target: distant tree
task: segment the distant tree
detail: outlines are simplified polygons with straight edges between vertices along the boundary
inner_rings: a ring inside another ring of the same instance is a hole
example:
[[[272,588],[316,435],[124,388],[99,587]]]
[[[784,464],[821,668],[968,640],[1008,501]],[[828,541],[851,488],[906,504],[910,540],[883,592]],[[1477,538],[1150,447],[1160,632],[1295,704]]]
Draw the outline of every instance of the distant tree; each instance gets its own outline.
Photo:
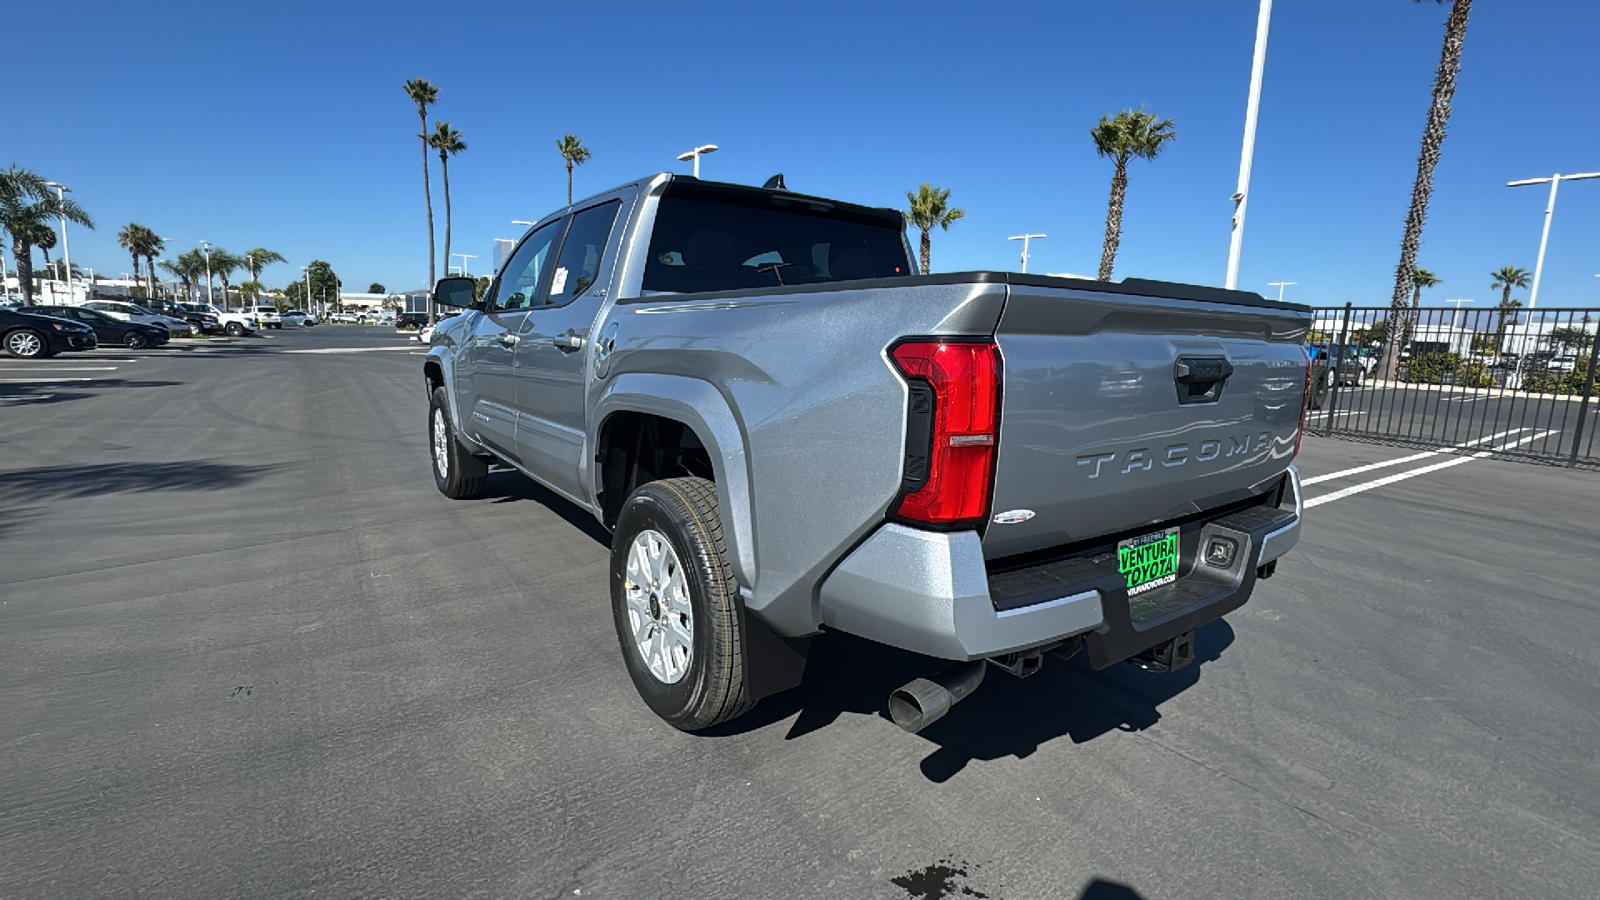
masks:
[[[250,282],[260,283],[262,272],[266,266],[276,263],[287,263],[286,258],[278,252],[262,247],[255,247],[242,256],[245,270],[250,274]],[[253,294],[255,301],[260,302],[260,295],[258,291]]]
[[[151,296],[155,296],[155,269],[156,259],[165,249],[164,241],[155,231],[147,227],[140,225],[138,229],[138,240],[136,244],[139,252],[147,261],[147,271]]]
[[[1091,134],[1098,156],[1113,160],[1115,166],[1111,186],[1102,256],[1097,278],[1104,281],[1110,280],[1120,242],[1123,210],[1127,187],[1127,164],[1134,158],[1154,160],[1176,136],[1174,120],[1157,118],[1156,114],[1144,111],[1142,106],[1119,112],[1114,117],[1102,116]]]
[[[380,283],[374,282],[368,285],[367,293],[376,294],[383,294],[387,293],[385,286]]]
[[[187,301],[192,295],[191,288],[193,284],[188,270],[178,263],[167,260],[161,260],[158,264],[160,268],[182,284],[184,291],[184,296]]]
[[[1586,350],[1594,342],[1594,335],[1586,330],[1575,327],[1554,328],[1544,336],[1544,340],[1551,348],[1563,353]]]
[[[1353,342],[1362,346],[1373,346],[1384,343],[1387,338],[1387,319],[1375,321],[1372,325],[1352,330],[1350,337]]]
[[[1418,268],[1413,275],[1413,292],[1410,315],[1408,319],[1405,339],[1409,340],[1412,333],[1420,320],[1420,296],[1423,288],[1436,286],[1443,281],[1428,269]]]
[[[12,239],[17,275],[25,304],[33,304],[32,248],[36,230],[41,225],[48,227],[62,218],[90,229],[94,227],[93,220],[76,200],[69,198],[62,200],[45,184],[42,176],[14,165],[0,174],[0,226]]]
[[[142,253],[141,238],[141,232],[145,227],[135,223],[130,223],[120,229],[117,236],[118,245],[130,253],[133,269],[133,277],[135,281],[139,280]]]
[[[422,159],[424,170],[424,182],[429,238],[429,283],[430,289],[436,278],[436,268],[434,230],[428,162],[427,110],[430,105],[438,101],[438,88],[424,79],[414,78],[405,83],[404,88],[409,99],[417,105],[422,130],[418,136],[422,142]]]
[[[1505,266],[1491,273],[1492,282],[1491,289],[1502,290],[1501,306],[1504,307],[1509,303],[1511,291],[1515,288],[1527,288],[1531,281],[1531,274],[1521,267]]]
[[[907,191],[908,209],[905,214],[908,221],[921,232],[920,255],[923,275],[929,273],[931,265],[931,231],[935,226],[947,231],[951,224],[965,217],[964,209],[949,207],[950,188],[934,187],[926,181],[915,191]]]
[[[221,282],[225,302],[229,291],[232,274],[245,267],[245,259],[220,247],[213,247],[210,251],[209,266],[211,274]]]
[[[568,133],[556,142],[558,151],[564,160],[567,176],[567,193],[568,205],[572,204],[572,193],[573,171],[574,167],[584,165],[591,157],[591,151],[584,146],[581,139],[572,134]]]
[[[1412,280],[1416,271],[1416,259],[1431,193],[1433,172],[1439,160],[1460,67],[1461,53],[1472,0],[1454,0],[1447,21],[1440,61],[1432,88],[1432,101],[1425,126],[1411,201],[1403,233],[1400,258],[1396,271],[1396,281],[1391,301],[1392,315],[1400,315],[1412,290]],[[1390,378],[1398,356],[1398,342],[1393,342],[1384,354],[1378,371],[1381,378]],[[1442,5],[1445,0],[1431,0]]]
[[[44,222],[39,222],[34,224],[30,231],[31,241],[42,252],[45,270],[51,270],[50,252],[57,244],[57,236],[55,230],[48,224]],[[61,280],[53,274],[48,274],[44,277],[56,280]]]
[[[481,300],[486,292],[491,282],[490,276],[481,276],[476,279],[474,287],[474,300]]]
[[[1497,342],[1502,341],[1508,326],[1517,324],[1518,320],[1516,311],[1522,306],[1522,301],[1518,298],[1510,298],[1504,300],[1495,308],[1498,318],[1496,335]]]
[[[444,257],[447,262],[447,272],[451,251],[452,215],[448,171],[448,158],[468,149],[467,145],[462,141],[460,132],[452,128],[449,122],[440,122],[436,120],[434,132],[425,136],[428,145],[437,151],[441,162],[442,176],[446,206],[446,231],[444,245]]]

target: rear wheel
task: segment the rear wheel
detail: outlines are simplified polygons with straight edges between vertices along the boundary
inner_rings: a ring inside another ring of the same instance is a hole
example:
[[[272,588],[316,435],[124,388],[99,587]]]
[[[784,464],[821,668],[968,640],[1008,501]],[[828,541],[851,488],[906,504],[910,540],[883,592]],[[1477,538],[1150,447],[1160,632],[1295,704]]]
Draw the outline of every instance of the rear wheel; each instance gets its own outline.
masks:
[[[612,542],[610,582],[614,622],[627,669],[641,697],[664,721],[686,732],[707,728],[740,716],[753,706],[742,655],[743,633],[737,588],[728,560],[714,483],[701,478],[676,478],[644,484],[623,504]]]
[[[124,337],[124,344],[131,349],[142,349],[148,346],[148,340],[144,335],[137,332],[127,332]]]
[[[446,496],[453,499],[473,499],[481,495],[486,483],[488,466],[484,461],[473,456],[462,447],[450,416],[444,387],[436,387],[430,396],[429,425],[429,439],[436,486]]]
[[[24,328],[11,331],[5,336],[4,345],[6,352],[13,357],[26,359],[39,358],[49,355],[48,349],[44,336],[40,333],[29,329]]]

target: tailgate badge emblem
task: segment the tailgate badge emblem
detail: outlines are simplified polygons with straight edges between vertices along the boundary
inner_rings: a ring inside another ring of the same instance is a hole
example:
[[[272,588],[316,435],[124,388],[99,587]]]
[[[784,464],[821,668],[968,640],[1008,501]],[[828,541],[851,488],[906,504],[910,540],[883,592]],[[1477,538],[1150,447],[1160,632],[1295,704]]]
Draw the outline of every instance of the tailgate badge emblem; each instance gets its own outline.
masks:
[[[997,514],[993,517],[993,521],[998,524],[1016,524],[1028,521],[1035,516],[1035,511],[1024,509],[1017,509],[1004,512]]]

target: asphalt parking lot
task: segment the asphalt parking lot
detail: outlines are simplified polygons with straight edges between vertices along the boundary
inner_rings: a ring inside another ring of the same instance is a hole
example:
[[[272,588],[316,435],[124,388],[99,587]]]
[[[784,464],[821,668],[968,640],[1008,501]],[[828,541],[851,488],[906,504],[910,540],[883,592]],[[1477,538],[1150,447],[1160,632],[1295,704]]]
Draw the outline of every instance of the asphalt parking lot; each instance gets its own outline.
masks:
[[[565,503],[512,474],[495,474],[485,500],[445,501],[430,483],[417,355],[388,328],[323,327],[231,342],[0,363],[0,823],[0,896],[595,897],[1388,898],[1593,896],[1600,877],[1599,474],[1441,452],[1307,438],[1299,461],[1311,503],[1302,543],[1242,610],[1200,632],[1197,665],[1169,676],[1055,660],[1027,681],[992,672],[978,694],[919,736],[899,732],[881,713],[888,690],[938,664],[832,634],[818,640],[805,685],[711,735],[683,735],[660,723],[637,698],[620,661],[606,601],[604,536]]]

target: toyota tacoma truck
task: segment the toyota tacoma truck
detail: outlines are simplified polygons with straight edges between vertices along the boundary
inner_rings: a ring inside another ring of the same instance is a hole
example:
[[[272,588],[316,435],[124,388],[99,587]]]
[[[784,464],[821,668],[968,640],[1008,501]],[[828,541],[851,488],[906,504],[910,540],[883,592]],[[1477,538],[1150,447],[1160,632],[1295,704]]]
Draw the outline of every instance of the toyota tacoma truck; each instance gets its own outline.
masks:
[[[1298,539],[1302,499],[1295,469],[1312,369],[1304,349],[1311,309],[1238,291],[1130,279],[1117,283],[991,272],[918,274],[900,213],[766,187],[756,188],[662,174],[613,189],[548,215],[528,230],[480,299],[470,278],[441,278],[433,292],[435,303],[464,311],[438,324],[423,362],[433,479],[447,498],[481,496],[492,464],[520,471],[593,516],[612,534],[608,594],[623,660],[642,698],[664,721],[684,730],[704,729],[742,714],[764,696],[798,685],[812,637],[829,628],[950,662],[938,675],[914,680],[887,698],[892,719],[915,732],[973,692],[990,666],[1024,677],[1048,657],[1085,652],[1095,668],[1125,661],[1161,672],[1192,662],[1195,629],[1240,607]]]

